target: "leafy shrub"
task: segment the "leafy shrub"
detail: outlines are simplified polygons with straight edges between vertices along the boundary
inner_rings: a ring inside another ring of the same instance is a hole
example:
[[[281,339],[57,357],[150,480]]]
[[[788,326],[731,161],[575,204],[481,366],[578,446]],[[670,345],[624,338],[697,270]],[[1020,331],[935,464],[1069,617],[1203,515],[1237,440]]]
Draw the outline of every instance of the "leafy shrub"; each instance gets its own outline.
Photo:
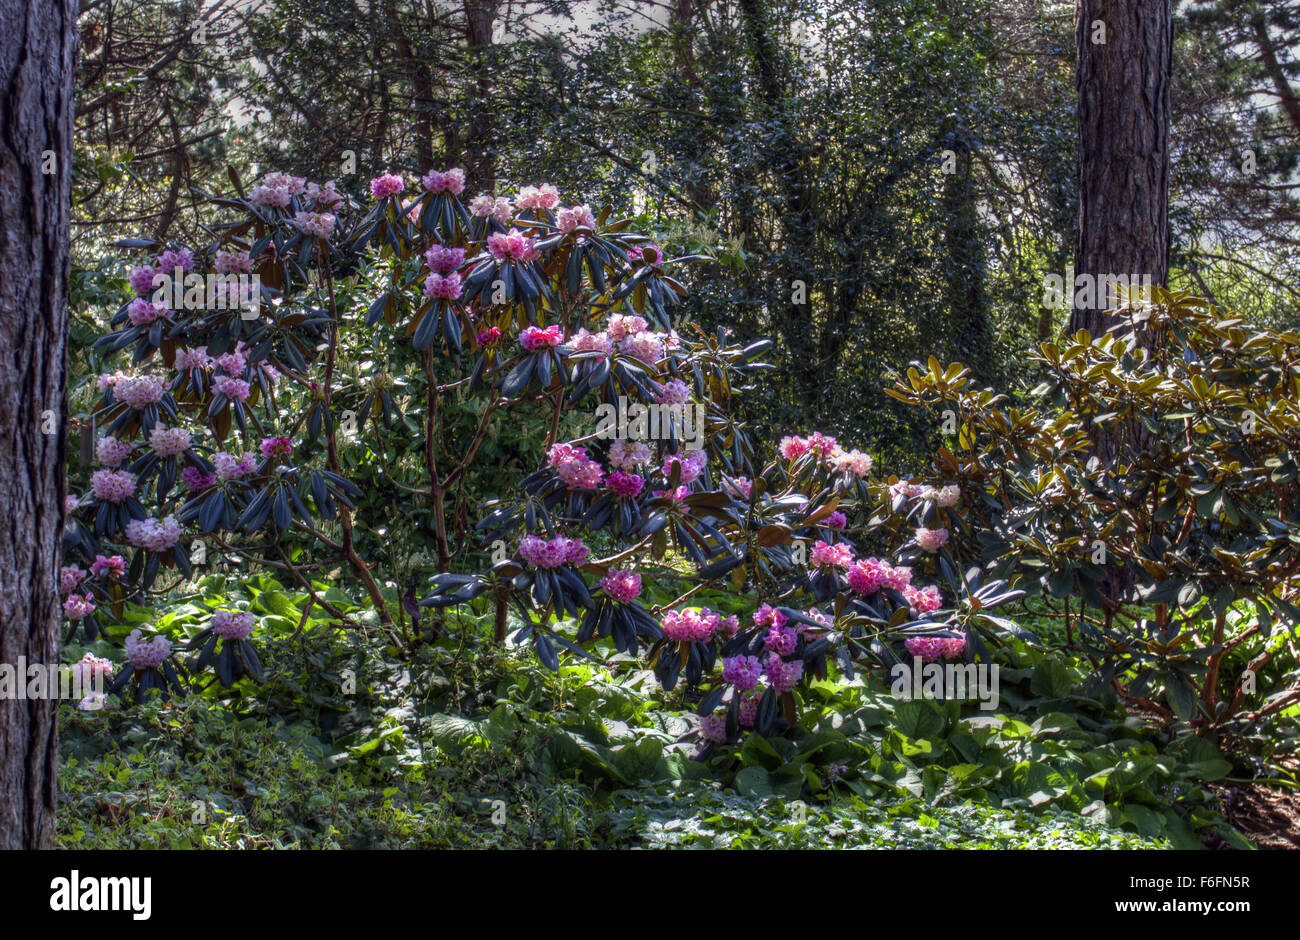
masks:
[[[1130,698],[1171,720],[1190,721],[1199,731],[1231,724],[1239,730],[1291,708],[1300,700],[1300,668],[1293,651],[1300,611],[1294,604],[1292,579],[1300,569],[1300,531],[1293,519],[1300,426],[1300,334],[1251,328],[1188,294],[1159,292],[1156,304],[1124,308],[1120,327],[1099,338],[1081,332],[1058,343],[1043,343],[1034,359],[1050,377],[1021,400],[971,386],[967,370],[930,361],[927,371],[913,367],[890,393],[903,402],[937,408],[948,418],[955,446],[939,450],[933,469],[941,480],[959,484],[966,503],[953,513],[953,553],[1002,577],[1022,576],[1065,604],[1070,641],[1079,640],[1099,665],[1093,684],[1099,688],[1118,682]]]

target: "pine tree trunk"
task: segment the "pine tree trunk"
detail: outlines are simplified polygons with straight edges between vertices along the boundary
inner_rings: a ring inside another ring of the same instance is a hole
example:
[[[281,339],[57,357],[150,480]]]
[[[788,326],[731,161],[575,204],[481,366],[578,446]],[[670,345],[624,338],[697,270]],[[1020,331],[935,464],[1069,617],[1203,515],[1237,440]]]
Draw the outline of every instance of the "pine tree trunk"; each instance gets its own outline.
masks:
[[[1078,181],[1079,208],[1075,268],[1076,277],[1089,274],[1098,287],[1102,277],[1149,277],[1152,285],[1166,284],[1168,267],[1169,105],[1172,35],[1170,0],[1079,0],[1076,23],[1079,142]],[[1113,325],[1114,318],[1106,316],[1107,298],[1098,295],[1092,304],[1071,307],[1070,331],[1085,329],[1097,337]]]
[[[0,390],[0,557],[0,663],[57,663],[60,608],[57,584],[63,516],[66,403],[65,399],[70,171],[72,153],[73,77],[77,5],[76,0],[0,0],[0,161]],[[54,835],[56,744],[55,700],[0,699],[0,849],[51,847]]]

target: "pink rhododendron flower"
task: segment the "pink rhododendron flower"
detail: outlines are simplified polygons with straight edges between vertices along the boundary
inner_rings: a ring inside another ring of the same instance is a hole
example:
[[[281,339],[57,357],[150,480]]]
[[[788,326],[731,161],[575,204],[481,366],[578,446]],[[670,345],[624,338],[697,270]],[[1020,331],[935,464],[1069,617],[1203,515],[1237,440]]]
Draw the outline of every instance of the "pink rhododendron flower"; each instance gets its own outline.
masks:
[[[246,380],[223,375],[215,378],[213,385],[214,391],[225,396],[232,401],[245,402],[251,393],[251,386]]]
[[[71,593],[86,575],[86,571],[75,565],[65,566],[60,569],[60,594],[65,595]]]
[[[640,594],[642,587],[642,581],[640,575],[630,571],[614,569],[597,582],[604,594],[613,600],[625,603],[635,600]]]
[[[519,338],[524,349],[531,352],[544,348],[553,348],[559,345],[563,339],[563,329],[558,323],[545,328],[531,326],[522,331]]]
[[[891,494],[893,498],[913,499],[921,495],[922,487],[907,481],[900,480],[889,487]]]
[[[336,183],[332,179],[321,185],[313,182],[306,185],[304,192],[304,197],[307,204],[313,206],[319,210],[328,210],[336,208],[344,201],[344,197],[336,188]]]
[[[529,534],[522,539],[519,546],[520,557],[527,563],[537,568],[553,568],[565,564],[584,565],[587,561],[590,552],[581,539],[558,536],[548,541],[538,536]]]
[[[127,309],[127,316],[133,326],[145,326],[161,319],[169,319],[172,315],[172,311],[164,301],[158,301],[152,302],[143,297],[138,297],[130,302]]]
[[[778,446],[778,451],[783,458],[789,461],[793,461],[808,452],[808,443],[805,439],[794,436],[786,436],[781,439]]]
[[[746,477],[726,477],[723,481],[723,490],[732,495],[747,500],[751,497],[752,489],[752,481]]]
[[[484,194],[473,198],[469,204],[469,211],[474,217],[485,218],[491,217],[504,226],[510,222],[514,213],[514,208],[509,197],[494,197]]]
[[[91,476],[91,490],[95,499],[112,503],[118,503],[134,495],[135,489],[135,482],[134,477],[130,472],[121,470],[105,470],[96,470]]]
[[[454,272],[464,265],[466,256],[464,248],[451,248],[438,244],[434,244],[424,254],[426,266],[432,271],[441,274],[448,274]]]
[[[165,391],[165,384],[161,377],[151,374],[134,378],[120,377],[112,385],[114,398],[137,410],[142,409],[161,400]]]
[[[868,475],[873,465],[873,460],[869,454],[855,450],[837,452],[831,459],[832,465],[837,471],[846,472],[860,479]]]
[[[99,439],[96,446],[97,457],[101,463],[110,468],[117,468],[131,453],[134,446],[127,442],[120,442],[111,436],[104,436]]]
[[[672,379],[660,386],[656,399],[659,404],[680,405],[686,404],[689,400],[691,391],[687,383],[679,379]]]
[[[80,504],[79,498],[75,495],[65,496],[64,505],[65,512],[70,514],[76,510]]]
[[[332,234],[336,223],[336,218],[334,214],[326,212],[299,212],[295,214],[294,225],[300,229],[306,235],[317,238],[326,239]]]
[[[796,649],[798,641],[798,632],[793,628],[789,627],[771,626],[764,640],[765,649],[783,656],[792,654]]]
[[[153,291],[153,279],[156,273],[153,266],[134,266],[128,277],[128,283],[134,292],[143,298]]]
[[[936,506],[946,508],[954,506],[960,501],[961,491],[957,485],[947,485],[940,488],[929,486],[923,487],[920,495],[922,499],[934,502]]]
[[[757,658],[752,656],[736,656],[724,660],[722,676],[723,680],[732,685],[739,691],[746,691],[755,687],[763,673],[763,666]]]
[[[611,466],[630,471],[646,465],[653,459],[653,451],[646,443],[620,438],[614,441],[610,446],[607,457],[608,461]]]
[[[194,268],[194,259],[193,252],[186,248],[165,250],[157,258],[155,264],[155,274],[165,274],[173,277],[177,268],[187,273]]]
[[[451,273],[444,276],[437,273],[431,273],[426,279],[424,285],[424,294],[435,299],[448,300],[454,300],[460,297],[462,292],[462,284],[459,274]]]
[[[96,685],[96,680],[111,676],[114,666],[113,662],[109,659],[97,657],[92,653],[86,652],[81,659],[71,664],[70,668],[74,683],[84,688]]]
[[[81,620],[93,613],[96,608],[91,598],[87,595],[70,594],[63,604],[64,613],[70,620],[77,621]]]
[[[245,454],[237,457],[232,454],[224,452],[217,452],[212,458],[216,479],[225,482],[238,479],[256,470],[256,463],[251,454]]]
[[[832,544],[819,540],[814,545],[811,553],[809,562],[812,567],[835,567],[847,569],[854,561],[851,548],[846,543],[838,543]]]
[[[431,193],[447,192],[453,195],[459,195],[463,192],[465,184],[465,171],[461,168],[452,168],[442,172],[431,170],[422,178],[423,185]]]
[[[171,643],[166,637],[156,636],[146,639],[142,638],[140,629],[135,629],[125,640],[125,650],[127,658],[135,670],[140,671],[158,667],[167,659],[171,652]]]
[[[931,529],[924,527],[918,527],[915,531],[915,538],[918,545],[926,552],[934,553],[949,540],[947,528]]]
[[[648,326],[648,322],[640,316],[620,314],[612,314],[609,318],[605,333],[617,343],[646,330]]]
[[[581,327],[571,338],[569,345],[576,352],[583,352],[596,351],[608,355],[614,350],[614,341],[605,333],[592,333]]]
[[[947,638],[932,636],[925,636],[921,637],[912,637],[905,640],[904,645],[910,654],[921,659],[925,663],[935,662],[944,656],[945,651],[951,648],[946,642]],[[964,638],[961,643],[964,650]]]
[[[201,491],[215,484],[217,477],[213,474],[205,473],[197,467],[188,466],[183,469],[181,476],[182,481],[190,492]]]
[[[214,633],[227,640],[239,640],[246,639],[253,631],[255,623],[255,616],[250,612],[220,610],[214,612],[211,619],[211,625]]]
[[[241,342],[234,350],[223,354],[213,359],[217,368],[233,376],[241,376],[246,369],[247,355]]]
[[[501,333],[500,329],[496,327],[481,331],[477,335],[476,340],[479,346],[486,347],[492,346],[500,339]]]
[[[727,742],[726,721],[724,716],[711,714],[700,718],[700,733],[702,740],[717,744],[723,744]]]
[[[566,443],[558,443],[548,450],[548,465],[556,470],[559,477],[571,489],[590,489],[599,486],[604,474],[603,470],[598,462],[588,457],[585,448],[572,446]]]
[[[774,691],[779,694],[791,691],[797,684],[802,677],[804,664],[802,660],[796,660],[788,662],[783,661],[780,655],[776,653],[771,653],[764,666],[764,672]]]
[[[155,454],[162,458],[180,456],[192,445],[192,434],[183,427],[167,428],[158,422],[150,434],[150,445]]]
[[[702,450],[689,450],[682,454],[673,454],[666,457],[662,466],[661,471],[665,479],[671,479],[671,475],[675,466],[680,466],[680,484],[685,485],[692,483],[702,475],[707,459],[706,453]]]
[[[260,454],[266,458],[284,457],[290,455],[292,451],[292,443],[287,437],[267,437],[262,440],[259,446]]]
[[[124,575],[126,571],[126,563],[122,555],[115,555],[108,557],[98,553],[90,569],[92,576],[99,577],[106,574],[112,578],[118,578]]]
[[[902,592],[909,605],[916,609],[918,613],[928,613],[939,609],[942,605],[942,597],[937,586],[932,585],[927,587],[918,589],[910,585],[905,585]]]
[[[752,623],[757,626],[783,627],[789,619],[782,611],[765,603],[758,607],[752,616]]]
[[[681,611],[667,611],[663,614],[661,623],[665,635],[668,639],[681,642],[706,641],[712,638],[721,625],[722,619],[720,614],[706,608],[689,608]]]
[[[515,229],[511,229],[509,232],[490,235],[487,240],[487,248],[495,260],[499,262],[529,262],[534,260],[540,255],[533,246],[533,240]]]
[[[619,350],[647,365],[656,365],[663,356],[663,341],[658,334],[650,332],[639,332],[628,337],[618,344]]]
[[[551,184],[545,183],[539,186],[526,186],[521,189],[516,199],[516,203],[519,209],[523,210],[527,209],[534,210],[538,209],[550,210],[558,206],[560,198],[557,189]]]
[[[181,526],[174,516],[168,516],[161,519],[135,519],[128,521],[125,528],[127,542],[135,547],[157,552],[162,552],[174,548],[181,535]]]
[[[624,497],[634,497],[640,494],[644,485],[644,479],[640,475],[628,473],[624,471],[614,471],[609,474],[605,482],[610,489],[618,495]]]
[[[737,714],[738,722],[741,727],[752,728],[756,722],[758,706],[761,700],[761,696],[757,691],[741,695]]]
[[[214,266],[217,273],[226,274],[250,273],[252,261],[248,252],[243,250],[234,251],[218,250],[215,255]]]
[[[383,174],[374,178],[370,182],[370,192],[373,199],[379,200],[396,195],[404,191],[405,185],[401,177],[393,174]]]
[[[571,233],[580,227],[594,230],[596,226],[596,219],[590,207],[586,204],[574,207],[561,208],[556,215],[556,223],[559,230],[565,233]]]
[[[215,360],[207,354],[205,345],[191,349],[179,346],[176,350],[174,362],[176,370],[182,371],[193,369],[208,369],[214,366]]]

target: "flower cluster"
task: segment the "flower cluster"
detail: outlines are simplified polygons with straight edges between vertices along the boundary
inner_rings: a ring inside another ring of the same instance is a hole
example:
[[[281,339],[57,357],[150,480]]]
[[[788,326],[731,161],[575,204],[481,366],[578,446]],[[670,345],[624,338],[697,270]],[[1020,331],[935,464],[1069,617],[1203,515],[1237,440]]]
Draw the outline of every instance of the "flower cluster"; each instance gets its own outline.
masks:
[[[511,262],[524,263],[534,261],[540,254],[534,247],[532,239],[514,228],[508,232],[491,234],[487,240],[487,249],[497,262]]]
[[[142,638],[141,631],[137,628],[126,638],[125,645],[126,656],[134,669],[138,671],[157,668],[171,655],[171,642],[166,637],[156,636],[146,639]]]
[[[214,633],[227,640],[239,640],[246,639],[253,631],[255,623],[255,616],[250,612],[220,610],[214,612],[211,619],[211,625]]]
[[[608,574],[597,582],[598,586],[605,595],[615,601],[626,603],[633,601],[639,596],[642,588],[642,581],[640,575],[631,571],[616,569],[611,569]]]
[[[465,171],[461,168],[453,168],[445,171],[431,170],[421,179],[425,189],[432,193],[440,193],[444,192],[459,196],[463,191],[465,186]]]
[[[558,323],[545,328],[531,326],[523,330],[520,334],[520,342],[524,349],[530,352],[546,348],[553,348],[559,345],[563,339],[563,329]]]
[[[927,663],[935,662],[941,659],[955,659],[964,653],[966,645],[966,640],[964,636],[952,637],[943,637],[925,636],[909,638],[903,643],[909,653]]]
[[[133,519],[126,523],[125,535],[128,542],[135,547],[157,552],[162,552],[172,549],[180,539],[181,526],[174,516],[168,516],[161,519]]]
[[[557,536],[549,540],[530,534],[521,539],[518,550],[521,558],[528,564],[538,568],[554,568],[565,564],[582,565],[586,563],[590,552],[581,539]]]
[[[571,489],[593,489],[600,485],[604,472],[598,461],[588,457],[585,448],[564,443],[560,443],[551,447],[547,453],[548,465],[556,470],[558,477]]]
[[[720,613],[706,608],[688,608],[680,611],[668,611],[663,614],[661,623],[665,636],[674,641],[707,641],[713,638],[715,634],[723,625],[723,618]]]

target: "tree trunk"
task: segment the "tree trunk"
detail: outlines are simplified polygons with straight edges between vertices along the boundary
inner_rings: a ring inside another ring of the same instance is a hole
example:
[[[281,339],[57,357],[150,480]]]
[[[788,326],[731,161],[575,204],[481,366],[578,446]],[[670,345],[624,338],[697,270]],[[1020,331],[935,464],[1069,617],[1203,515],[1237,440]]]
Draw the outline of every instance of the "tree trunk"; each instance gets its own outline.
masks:
[[[57,583],[63,518],[66,406],[65,393],[70,183],[73,119],[73,78],[77,0],[0,0],[0,213],[0,399],[0,513],[5,530],[0,539],[0,663],[57,663],[60,607]],[[51,847],[53,843],[56,775],[56,700],[0,699],[0,849]]]
[[[465,153],[464,166],[470,192],[493,192],[495,186],[496,166],[495,131],[492,72],[494,67],[492,59],[493,25],[497,7],[495,0],[465,0],[466,34],[468,51],[472,64],[473,83],[469,93],[471,98],[469,127],[464,139]]]
[[[1076,278],[1089,275],[1095,288],[1093,302],[1077,305],[1071,291],[1070,331],[1085,329],[1095,337],[1112,327],[1114,318],[1106,315],[1111,277],[1148,278],[1153,286],[1166,283],[1168,262],[1169,106],[1172,34],[1170,0],[1079,0],[1076,23],[1079,142],[1078,183],[1079,209],[1075,264]]]

